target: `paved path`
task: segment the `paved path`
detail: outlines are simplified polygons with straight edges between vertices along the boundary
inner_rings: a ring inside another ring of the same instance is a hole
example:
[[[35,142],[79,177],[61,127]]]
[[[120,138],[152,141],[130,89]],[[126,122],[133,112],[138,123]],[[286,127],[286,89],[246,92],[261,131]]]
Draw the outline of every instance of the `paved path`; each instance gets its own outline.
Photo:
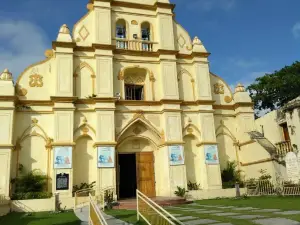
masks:
[[[300,215],[300,211],[285,211],[278,209],[262,209],[250,207],[219,206],[219,205],[214,206],[210,205],[203,205],[194,203],[188,205],[169,207],[165,208],[170,212],[175,213],[173,212],[180,213],[181,217],[178,217],[184,224],[189,225],[199,225],[203,224],[208,225],[239,225],[239,221],[248,221],[253,224],[262,225],[300,225],[300,222],[284,217],[291,215]],[[227,223],[229,222],[221,222],[224,221],[232,221],[231,219],[236,222]]]
[[[85,206],[84,208],[78,209],[74,211],[76,216],[82,221],[81,225],[88,225],[89,211],[89,206]],[[108,215],[104,213],[104,216],[108,224],[109,225],[132,225],[130,224],[125,222]]]
[[[193,204],[179,206],[169,207],[166,208],[170,213],[181,221],[186,225],[239,225],[239,221],[248,221],[253,224],[260,225],[300,225],[299,221],[292,220],[286,217],[293,215],[300,215],[300,211],[285,211],[278,209],[261,209],[249,207],[218,206],[207,205]],[[82,221],[82,225],[88,225],[88,206],[84,207],[75,211],[76,216]],[[130,225],[130,224],[120,220],[108,215],[104,214],[104,216],[107,221],[108,225]],[[221,222],[223,221],[235,221],[233,222]]]

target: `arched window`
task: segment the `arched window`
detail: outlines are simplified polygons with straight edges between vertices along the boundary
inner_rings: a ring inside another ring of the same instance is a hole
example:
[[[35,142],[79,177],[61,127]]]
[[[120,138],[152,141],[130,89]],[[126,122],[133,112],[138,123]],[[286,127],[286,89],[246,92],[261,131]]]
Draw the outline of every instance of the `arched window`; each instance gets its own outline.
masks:
[[[116,24],[116,38],[124,38],[125,40],[126,36],[126,24],[125,20],[121,19],[119,19]]]
[[[150,23],[148,22],[143,22],[141,25],[141,39],[144,41],[150,41],[151,39],[151,34]],[[149,43],[143,43],[142,45],[142,49],[147,51],[150,50],[151,45],[150,47]]]

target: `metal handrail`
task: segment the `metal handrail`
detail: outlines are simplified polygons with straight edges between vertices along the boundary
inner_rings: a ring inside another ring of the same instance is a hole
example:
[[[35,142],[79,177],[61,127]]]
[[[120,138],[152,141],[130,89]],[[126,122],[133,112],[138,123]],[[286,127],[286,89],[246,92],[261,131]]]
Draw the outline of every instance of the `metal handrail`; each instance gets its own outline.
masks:
[[[108,225],[101,211],[97,206],[92,198],[92,196],[90,193],[89,195],[90,206],[89,211],[89,218],[90,224],[95,225],[99,225],[100,222],[100,225]],[[97,223],[98,221],[99,223],[94,224],[92,220],[93,219],[91,215],[91,206],[95,211],[98,219]]]
[[[95,189],[93,188],[87,188],[89,189],[84,189],[76,191],[74,194],[74,210],[76,210],[77,206],[77,200],[78,200],[77,198],[79,197],[78,194],[86,192],[89,192],[89,195],[85,196],[88,197],[89,197],[90,194],[90,191],[95,191]],[[81,204],[83,208],[85,204],[89,202],[83,202]]]
[[[172,224],[174,224],[173,222],[168,219],[168,217],[170,218],[180,225],[184,225],[184,224],[171,214],[165,210],[160,206],[152,200],[149,198],[144,194],[138,190],[137,191],[137,213],[138,217],[140,214],[145,221],[145,219],[143,215],[139,213],[139,208],[138,201],[139,197],[143,200],[144,200],[146,204],[147,204],[153,209],[160,215],[165,219]],[[159,209],[156,209],[157,208]]]

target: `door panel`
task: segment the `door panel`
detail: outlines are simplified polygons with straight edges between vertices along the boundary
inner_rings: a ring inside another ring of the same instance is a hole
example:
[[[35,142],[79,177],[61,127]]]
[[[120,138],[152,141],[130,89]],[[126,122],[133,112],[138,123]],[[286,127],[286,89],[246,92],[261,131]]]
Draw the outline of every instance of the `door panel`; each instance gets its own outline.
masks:
[[[150,197],[154,197],[156,196],[155,189],[155,184],[154,163],[154,156],[152,152],[148,153],[137,153],[136,157],[137,163],[137,179],[138,189],[147,196]]]

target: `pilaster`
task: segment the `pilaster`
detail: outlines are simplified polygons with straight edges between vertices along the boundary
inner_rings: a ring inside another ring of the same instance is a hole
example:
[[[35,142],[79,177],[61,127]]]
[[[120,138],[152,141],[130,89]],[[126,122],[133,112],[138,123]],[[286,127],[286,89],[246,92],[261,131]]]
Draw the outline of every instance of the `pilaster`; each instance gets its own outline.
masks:
[[[180,104],[180,100],[165,100],[163,105],[164,111],[163,115],[165,140],[165,143],[163,147],[159,149],[161,160],[163,157],[165,161],[160,163],[165,165],[163,170],[161,172],[160,177],[164,179],[163,184],[158,185],[161,187],[164,186],[162,190],[164,191],[164,196],[168,195],[167,190],[169,192],[169,196],[173,196],[176,189],[177,191],[177,187],[185,188],[187,187],[186,172],[186,168],[185,163],[181,165],[170,165],[170,146],[183,146],[184,144],[182,134],[182,126]],[[183,159],[184,157],[184,149],[183,151]]]
[[[96,125],[97,123],[96,132],[96,136],[95,151],[98,152],[98,148],[103,147],[112,147],[115,149],[116,144],[115,139],[115,106],[114,99],[108,100],[104,103],[102,99],[95,100],[99,102],[97,102],[95,107],[96,111]],[[97,192],[104,188],[112,187],[116,188],[116,155],[113,161],[114,161],[114,167],[108,168],[97,168],[97,175],[96,188]]]
[[[158,30],[157,28],[158,33],[157,38],[158,36],[159,44],[159,49],[168,50],[175,50],[174,27],[173,29],[173,13],[171,9],[163,8],[161,8],[158,4],[157,7],[157,24]]]
[[[15,91],[14,92],[14,87],[12,79],[12,75],[7,69],[1,74],[0,79],[0,122],[1,126],[0,133],[0,195],[4,195],[7,198],[9,198],[10,184],[11,162],[13,143],[12,145],[13,133],[14,113],[15,107],[14,102],[16,98],[14,95]]]
[[[113,89],[113,55],[111,50],[96,50],[95,58],[96,62],[96,95],[99,97],[105,98],[110,97],[110,98],[114,96]]]
[[[54,114],[54,141],[52,145],[53,147],[52,151],[53,151],[52,156],[53,160],[55,160],[54,156],[54,152],[56,147],[71,147],[74,154],[74,149],[75,143],[73,142],[74,122],[74,114],[75,108],[73,102],[77,99],[73,97],[68,98],[66,97],[53,97],[51,98],[55,103],[53,108]],[[73,158],[72,161],[72,169],[56,169],[53,167],[54,172],[53,173],[52,181],[53,186],[52,188],[53,192],[58,192],[63,197],[72,197],[73,177]],[[62,173],[69,174],[69,190],[65,191],[60,191],[56,190],[56,175]]]
[[[111,45],[112,41],[112,35],[111,37],[112,32],[111,23],[111,2],[109,1],[95,1],[94,4],[94,24],[95,26],[94,31],[95,29],[94,43],[106,45]]]

